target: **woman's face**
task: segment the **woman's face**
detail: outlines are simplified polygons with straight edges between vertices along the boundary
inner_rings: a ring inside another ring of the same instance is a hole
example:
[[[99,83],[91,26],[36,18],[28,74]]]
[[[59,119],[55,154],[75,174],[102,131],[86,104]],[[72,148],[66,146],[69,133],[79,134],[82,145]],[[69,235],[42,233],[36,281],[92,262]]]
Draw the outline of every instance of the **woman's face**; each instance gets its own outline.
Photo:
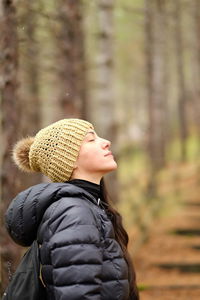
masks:
[[[104,175],[109,172],[114,170],[117,168],[117,164],[115,161],[111,151],[109,149],[111,144],[109,141],[99,137],[94,130],[90,129],[86,135],[81,146],[73,174],[73,178],[77,178],[89,180],[93,179],[93,181],[99,181],[102,177]]]

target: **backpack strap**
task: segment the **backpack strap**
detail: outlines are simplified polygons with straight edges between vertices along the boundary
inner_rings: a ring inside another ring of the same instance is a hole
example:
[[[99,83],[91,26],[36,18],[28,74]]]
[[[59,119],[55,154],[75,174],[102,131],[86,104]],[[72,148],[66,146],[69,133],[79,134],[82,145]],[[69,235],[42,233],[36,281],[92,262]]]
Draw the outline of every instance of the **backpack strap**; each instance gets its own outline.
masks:
[[[43,280],[42,275],[42,265],[40,261],[40,266],[39,277],[41,282],[44,287],[46,287],[46,286]],[[38,243],[38,251],[40,248],[41,246],[42,245]]]

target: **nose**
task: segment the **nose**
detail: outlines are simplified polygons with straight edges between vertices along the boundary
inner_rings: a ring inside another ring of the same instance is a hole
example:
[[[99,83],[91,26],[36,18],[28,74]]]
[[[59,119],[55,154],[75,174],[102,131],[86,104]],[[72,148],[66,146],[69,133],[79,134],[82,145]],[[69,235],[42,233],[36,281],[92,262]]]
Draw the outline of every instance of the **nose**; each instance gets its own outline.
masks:
[[[102,139],[102,144],[104,149],[110,148],[111,144],[112,143],[108,140],[104,139]]]

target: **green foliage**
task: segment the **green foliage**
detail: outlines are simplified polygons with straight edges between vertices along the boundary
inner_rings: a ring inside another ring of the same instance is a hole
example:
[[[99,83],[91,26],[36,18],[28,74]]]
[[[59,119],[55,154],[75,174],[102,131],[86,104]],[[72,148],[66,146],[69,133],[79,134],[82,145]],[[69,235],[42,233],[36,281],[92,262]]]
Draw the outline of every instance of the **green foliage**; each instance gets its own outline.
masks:
[[[193,161],[195,162],[200,161],[200,154],[199,156],[200,150],[200,138],[197,134],[194,134],[190,135],[187,142],[188,154],[188,160],[192,162]]]
[[[151,287],[149,285],[141,284],[138,285],[138,290],[141,291],[147,290]]]
[[[138,145],[129,144],[126,146],[122,148],[120,155],[119,172],[121,181],[127,182],[128,178],[130,180],[134,179],[135,176],[137,176],[145,171],[147,165],[147,159],[145,151]]]
[[[186,142],[187,154],[187,161],[191,161],[191,162],[199,160],[200,140],[198,135],[196,134],[191,134]],[[177,137],[176,136],[171,142],[168,148],[167,155],[167,161],[174,161],[176,162],[181,161],[181,146],[180,139]]]

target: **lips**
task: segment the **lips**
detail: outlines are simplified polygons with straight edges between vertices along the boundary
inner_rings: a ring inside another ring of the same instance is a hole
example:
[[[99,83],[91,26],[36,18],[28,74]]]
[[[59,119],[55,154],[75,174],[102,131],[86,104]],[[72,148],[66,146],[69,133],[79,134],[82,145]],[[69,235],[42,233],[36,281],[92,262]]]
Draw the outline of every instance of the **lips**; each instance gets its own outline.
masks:
[[[112,152],[110,151],[106,154],[104,155],[107,156],[112,155]]]

